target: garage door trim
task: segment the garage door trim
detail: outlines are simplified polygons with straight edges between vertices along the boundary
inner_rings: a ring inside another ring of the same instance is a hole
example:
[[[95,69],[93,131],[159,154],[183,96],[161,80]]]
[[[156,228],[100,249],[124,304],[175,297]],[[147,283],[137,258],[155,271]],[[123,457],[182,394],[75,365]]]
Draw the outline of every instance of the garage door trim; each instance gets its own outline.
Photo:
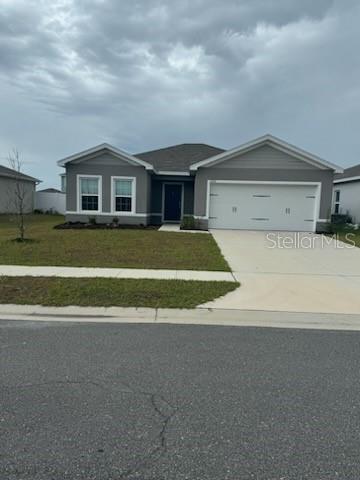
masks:
[[[321,182],[291,181],[268,181],[236,180],[226,180],[212,179],[207,181],[206,209],[206,219],[209,219],[210,215],[210,198],[211,184],[228,184],[267,185],[276,185],[299,186],[317,186],[316,194],[316,198],[314,204],[314,212],[313,231],[316,232],[316,225],[320,220],[320,210],[321,188],[322,185]]]

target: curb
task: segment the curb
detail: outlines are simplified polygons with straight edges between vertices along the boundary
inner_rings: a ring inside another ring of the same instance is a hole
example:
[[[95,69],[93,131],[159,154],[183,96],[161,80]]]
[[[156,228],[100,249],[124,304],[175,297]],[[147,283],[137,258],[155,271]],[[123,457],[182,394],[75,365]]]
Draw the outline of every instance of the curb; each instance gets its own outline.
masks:
[[[88,323],[159,324],[226,326],[256,327],[329,330],[339,330],[360,331],[360,315],[352,314],[339,314],[261,311],[255,310],[234,310],[199,308],[195,309],[162,309],[140,308],[106,307],[81,307],[77,306],[55,307],[47,307],[39,305],[13,305],[5,304],[0,306],[0,320],[9,321]]]

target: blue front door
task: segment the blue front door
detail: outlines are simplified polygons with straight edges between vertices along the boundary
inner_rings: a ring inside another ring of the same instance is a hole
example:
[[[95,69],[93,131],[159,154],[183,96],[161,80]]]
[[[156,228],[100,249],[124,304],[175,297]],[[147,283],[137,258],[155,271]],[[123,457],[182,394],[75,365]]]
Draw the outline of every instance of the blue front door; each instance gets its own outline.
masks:
[[[181,212],[182,190],[182,185],[176,184],[164,184],[164,221],[180,221],[181,217]]]

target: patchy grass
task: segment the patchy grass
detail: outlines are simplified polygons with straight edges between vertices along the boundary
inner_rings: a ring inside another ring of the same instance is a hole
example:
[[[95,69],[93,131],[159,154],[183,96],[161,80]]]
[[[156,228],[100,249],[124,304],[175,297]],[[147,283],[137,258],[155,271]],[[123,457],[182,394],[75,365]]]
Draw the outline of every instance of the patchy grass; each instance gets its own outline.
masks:
[[[240,284],[233,282],[210,282],[170,280],[87,278],[23,277],[5,277],[0,277],[0,304],[24,304],[54,306],[76,305],[83,306],[111,306],[134,307],[173,308],[193,308],[200,304],[214,299],[236,289]]]
[[[354,229],[347,226],[339,225],[332,225],[333,231],[333,233],[327,235],[332,236],[333,236],[339,240],[352,245],[360,248],[360,230],[354,230]]]
[[[180,269],[226,271],[230,270],[215,241],[211,235],[165,232],[154,230],[130,229],[108,230],[55,230],[54,226],[65,221],[62,216],[42,215],[27,215],[26,237],[34,241],[22,243],[12,241],[17,235],[15,224],[9,216],[3,214],[0,218],[0,264],[43,266],[47,265],[62,266],[106,267],[166,269]]]
[[[346,243],[348,243],[357,247],[360,247],[360,231],[358,230],[352,230],[350,231],[342,231],[337,233],[338,237],[338,239]]]

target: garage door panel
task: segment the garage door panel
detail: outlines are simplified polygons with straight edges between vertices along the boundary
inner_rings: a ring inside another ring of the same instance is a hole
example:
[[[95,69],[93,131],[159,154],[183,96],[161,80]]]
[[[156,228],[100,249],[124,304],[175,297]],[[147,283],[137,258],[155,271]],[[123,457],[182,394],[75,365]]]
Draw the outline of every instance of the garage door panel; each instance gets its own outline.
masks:
[[[209,212],[209,228],[249,229],[254,230],[286,230],[313,231],[315,223],[315,208],[317,197],[317,187],[313,185],[237,184],[228,184],[217,183],[211,184]]]

